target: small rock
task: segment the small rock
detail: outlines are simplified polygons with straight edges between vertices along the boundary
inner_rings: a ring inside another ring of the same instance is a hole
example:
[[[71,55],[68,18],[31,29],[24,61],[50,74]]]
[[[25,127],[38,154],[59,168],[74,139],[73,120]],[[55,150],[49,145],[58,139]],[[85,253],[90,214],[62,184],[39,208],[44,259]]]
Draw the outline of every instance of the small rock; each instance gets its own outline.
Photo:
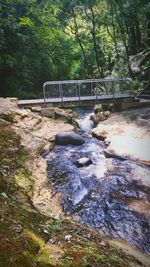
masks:
[[[102,241],[100,243],[101,246],[106,246],[106,242]]]
[[[105,146],[108,147],[111,142],[110,140],[105,139],[104,142]]]
[[[3,197],[8,198],[7,194],[4,192],[1,193],[1,194]]]
[[[79,167],[90,166],[88,165],[92,164],[92,160],[86,157],[82,158],[81,158],[76,161],[76,166]]]
[[[42,231],[47,234],[49,234],[49,232],[45,229]]]
[[[66,235],[65,238],[66,241],[71,241],[69,240],[73,237],[70,235]]]
[[[19,224],[15,224],[11,226],[11,230],[12,230],[17,233],[21,233],[22,231],[22,226]]]

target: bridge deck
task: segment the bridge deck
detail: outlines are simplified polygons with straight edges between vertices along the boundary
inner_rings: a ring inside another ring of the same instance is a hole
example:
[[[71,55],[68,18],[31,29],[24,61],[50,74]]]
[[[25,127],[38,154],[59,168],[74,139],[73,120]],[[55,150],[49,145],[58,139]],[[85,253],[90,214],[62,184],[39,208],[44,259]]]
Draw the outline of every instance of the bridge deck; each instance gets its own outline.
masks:
[[[110,95],[92,96],[80,96],[80,98],[78,97],[63,97],[63,101],[62,102],[62,98],[46,98],[44,103],[44,99],[38,99],[24,100],[20,100],[18,101],[18,105],[26,105],[39,104],[50,103],[54,103],[71,102],[85,101],[104,100],[111,100],[116,99],[114,100],[121,99],[129,98],[132,97],[128,94],[113,94],[115,95]]]

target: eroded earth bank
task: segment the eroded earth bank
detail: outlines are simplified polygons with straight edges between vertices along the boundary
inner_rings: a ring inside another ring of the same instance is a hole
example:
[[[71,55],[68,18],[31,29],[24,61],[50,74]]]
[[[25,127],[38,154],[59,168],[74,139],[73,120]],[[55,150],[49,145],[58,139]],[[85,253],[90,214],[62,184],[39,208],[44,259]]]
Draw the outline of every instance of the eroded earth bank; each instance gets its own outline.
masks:
[[[150,229],[150,192],[149,188],[150,184],[149,165],[150,160],[148,147],[149,143],[149,125],[150,121],[149,108],[125,112],[111,115],[106,121],[99,123],[97,127],[92,130],[92,136],[77,129],[85,142],[80,146],[67,145],[63,146],[55,145],[55,137],[58,133],[74,131],[74,126],[63,121],[45,117],[30,110],[19,109],[14,100],[0,99],[0,143],[1,157],[0,161],[1,217],[1,231],[0,235],[1,239],[0,254],[2,266],[94,266],[149,266],[150,258],[150,239],[149,235]],[[82,158],[87,158],[91,160],[88,166],[77,166],[77,162]]]

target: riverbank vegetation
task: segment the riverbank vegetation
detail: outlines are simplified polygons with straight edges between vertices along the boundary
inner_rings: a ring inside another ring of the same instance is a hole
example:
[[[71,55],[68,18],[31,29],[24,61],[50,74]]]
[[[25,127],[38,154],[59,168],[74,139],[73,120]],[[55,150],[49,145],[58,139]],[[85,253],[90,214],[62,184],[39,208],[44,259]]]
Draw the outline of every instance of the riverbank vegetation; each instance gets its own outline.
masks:
[[[47,1],[43,0],[2,0],[0,10],[0,38],[1,42],[0,49],[0,69],[1,91],[1,96],[16,96],[22,98],[31,98],[40,96],[43,82],[47,80],[54,80],[77,79],[107,77],[111,75],[121,77],[131,77],[134,81],[134,85],[136,89],[147,84],[148,78],[148,70],[149,64],[148,62],[149,52],[148,48],[150,43],[149,35],[150,25],[148,14],[149,15],[149,0],[121,0],[117,1],[111,0],[83,0],[85,1],[74,0],[70,1],[66,0]]]

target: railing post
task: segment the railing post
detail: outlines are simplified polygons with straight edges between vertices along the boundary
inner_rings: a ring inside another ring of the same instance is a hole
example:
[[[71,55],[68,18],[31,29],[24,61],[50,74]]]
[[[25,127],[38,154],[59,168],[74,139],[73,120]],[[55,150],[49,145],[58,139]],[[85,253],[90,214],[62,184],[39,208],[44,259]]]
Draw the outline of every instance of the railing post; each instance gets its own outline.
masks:
[[[79,93],[79,104],[80,102],[80,82],[78,85],[79,91],[78,89]]]
[[[114,86],[114,82],[112,82],[112,88],[113,98],[113,102],[115,102],[115,97]]]
[[[96,98],[96,102],[97,104],[98,97],[97,86],[97,82],[96,85],[96,92],[95,90]]]
[[[61,89],[61,95],[62,107],[63,105],[63,94],[62,83],[60,89],[61,87],[60,91]]]
[[[59,82],[59,92],[60,100],[62,97],[61,90],[61,86]]]
[[[45,90],[45,85],[43,85],[43,90],[44,102],[44,106],[46,109],[46,103]]]
[[[130,82],[129,85],[129,96],[131,97],[132,94],[131,89],[131,83],[129,77],[127,80],[127,83]]]
[[[76,94],[75,92],[77,98],[78,94],[77,85],[75,82],[75,90]]]
[[[121,94],[122,90],[123,90],[121,84],[123,81],[127,83],[129,83],[128,90],[128,97],[130,94],[130,98],[133,92],[132,93],[132,88],[130,85],[130,79],[120,79],[114,78],[110,79],[93,79],[81,80],[63,81],[53,81],[45,82],[43,85],[43,98],[42,103],[44,107],[46,107],[48,103],[52,103],[57,101],[60,105],[64,105],[64,98],[66,102],[67,101],[71,101],[67,99],[67,98],[73,95],[70,92],[70,96],[66,96],[66,92],[65,87],[68,83],[70,89],[71,87],[75,95],[75,99],[72,99],[72,101],[79,101],[79,103],[81,103],[83,98],[86,101],[91,99],[98,102],[102,92],[102,94],[105,92],[101,91],[102,88],[101,87],[103,84],[107,85],[109,84],[111,86],[105,86],[105,89],[111,89],[111,92],[109,92],[111,95],[112,101],[114,102],[118,101],[116,99],[116,94]],[[57,94],[56,97],[58,98],[53,100],[53,95],[55,98],[55,90],[51,90],[53,89],[57,89]],[[120,87],[119,92],[114,90],[120,85]],[[88,89],[86,92],[87,94],[85,97],[85,91],[83,90]],[[59,91],[59,96],[58,93],[58,89]],[[117,85],[116,87],[116,83],[117,81]],[[99,89],[99,85],[100,85],[100,89]],[[53,87],[56,86],[56,88]],[[91,95],[91,97],[88,96]]]

